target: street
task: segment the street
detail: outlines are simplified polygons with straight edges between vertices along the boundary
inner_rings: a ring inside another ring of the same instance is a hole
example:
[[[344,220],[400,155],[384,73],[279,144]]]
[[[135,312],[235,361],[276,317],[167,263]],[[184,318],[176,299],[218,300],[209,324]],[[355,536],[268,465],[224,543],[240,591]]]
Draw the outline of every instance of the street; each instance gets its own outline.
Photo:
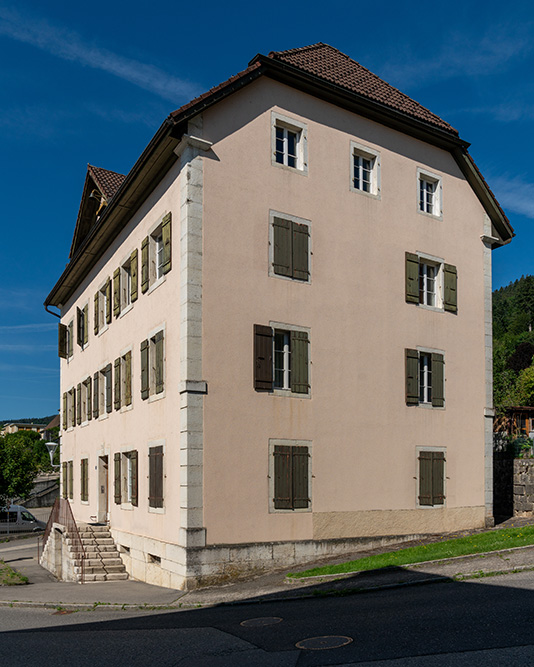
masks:
[[[14,667],[39,664],[56,666],[145,665],[192,667],[246,666],[267,667],[334,665],[366,665],[404,667],[466,665],[532,665],[534,661],[532,619],[534,615],[534,572],[525,572],[461,583],[445,583],[399,588],[343,597],[318,597],[314,599],[233,605],[202,609],[157,612],[105,611],[62,613],[48,609],[0,608],[0,655],[10,657],[2,663]],[[308,638],[326,636],[350,638],[351,642],[342,647],[322,650],[300,650],[294,644]],[[243,625],[244,621],[259,618],[266,619]]]

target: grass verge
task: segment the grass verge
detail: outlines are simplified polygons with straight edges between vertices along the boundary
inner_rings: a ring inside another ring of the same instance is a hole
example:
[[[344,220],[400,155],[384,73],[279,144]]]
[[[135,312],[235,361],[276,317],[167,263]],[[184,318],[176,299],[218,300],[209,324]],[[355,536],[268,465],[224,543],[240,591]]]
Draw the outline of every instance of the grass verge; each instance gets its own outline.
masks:
[[[289,573],[287,577],[298,578],[313,576],[329,575],[371,570],[398,566],[432,560],[436,560],[493,551],[534,544],[534,526],[526,526],[519,528],[502,529],[453,539],[444,539],[434,543],[401,549],[358,559],[343,563],[330,565],[311,569],[301,572]]]
[[[10,567],[4,561],[0,560],[0,586],[4,586],[21,585],[28,583],[28,578]]]

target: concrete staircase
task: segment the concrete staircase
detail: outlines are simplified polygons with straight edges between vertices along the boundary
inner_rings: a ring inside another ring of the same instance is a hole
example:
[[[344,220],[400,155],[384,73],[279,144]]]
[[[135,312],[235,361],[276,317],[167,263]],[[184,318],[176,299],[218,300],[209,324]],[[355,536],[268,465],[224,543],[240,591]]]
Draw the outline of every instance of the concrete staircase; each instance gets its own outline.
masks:
[[[104,525],[96,525],[79,523],[78,529],[86,554],[86,559],[84,563],[84,582],[125,580],[129,577],[108,527]],[[81,563],[77,559],[75,567],[76,574],[81,577]],[[72,543],[71,539],[67,539],[67,544]]]

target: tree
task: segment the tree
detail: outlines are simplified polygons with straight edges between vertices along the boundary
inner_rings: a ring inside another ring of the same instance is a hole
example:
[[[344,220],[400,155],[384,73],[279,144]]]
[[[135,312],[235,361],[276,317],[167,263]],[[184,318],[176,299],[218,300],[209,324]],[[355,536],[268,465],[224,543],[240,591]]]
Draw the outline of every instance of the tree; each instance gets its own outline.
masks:
[[[27,497],[32,490],[35,478],[40,470],[50,467],[49,455],[43,442],[37,433],[29,431],[20,431],[16,433],[6,435],[0,439],[0,506],[4,506],[14,497]]]

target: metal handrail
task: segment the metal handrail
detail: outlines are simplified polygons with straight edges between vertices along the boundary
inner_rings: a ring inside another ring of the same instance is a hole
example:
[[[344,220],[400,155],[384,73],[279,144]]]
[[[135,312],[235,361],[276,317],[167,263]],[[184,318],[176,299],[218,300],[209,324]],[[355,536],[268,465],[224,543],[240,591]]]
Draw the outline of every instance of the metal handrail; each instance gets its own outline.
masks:
[[[53,507],[43,535],[42,550],[43,553],[54,522],[65,526],[67,534],[72,543],[71,549],[74,553],[75,561],[80,561],[81,571],[81,579],[80,583],[84,584],[84,562],[86,558],[85,549],[75,520],[68,499],[57,497]]]

